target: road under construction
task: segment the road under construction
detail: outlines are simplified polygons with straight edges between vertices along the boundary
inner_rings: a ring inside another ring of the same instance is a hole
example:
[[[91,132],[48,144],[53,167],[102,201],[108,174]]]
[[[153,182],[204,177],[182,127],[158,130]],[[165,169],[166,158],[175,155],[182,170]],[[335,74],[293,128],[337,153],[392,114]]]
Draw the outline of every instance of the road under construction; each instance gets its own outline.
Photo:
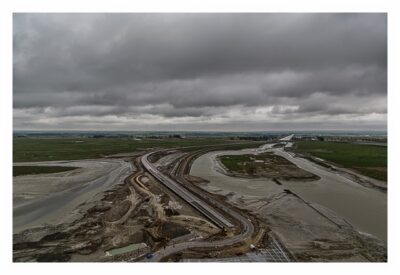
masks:
[[[252,237],[255,234],[261,232],[255,232],[255,227],[252,222],[251,218],[245,216],[233,207],[227,204],[213,198],[210,194],[186,180],[185,175],[190,168],[190,163],[193,159],[210,150],[203,150],[185,156],[179,159],[169,175],[164,174],[160,171],[149,161],[149,157],[158,151],[151,152],[146,154],[141,157],[141,163],[146,170],[163,185],[184,200],[195,209],[216,225],[223,230],[230,228],[236,228],[239,233],[232,237],[216,240],[199,240],[169,245],[153,253],[152,257],[144,261],[159,261],[169,256],[184,250],[195,248],[203,248],[219,249],[241,243]]]
[[[173,179],[159,171],[149,160],[148,157],[155,152],[149,153],[141,157],[141,162],[145,169],[162,184],[173,192],[214,223],[221,228],[229,227],[233,227],[233,224],[222,214],[216,209],[199,196]]]
[[[105,192],[101,200],[81,206],[87,208],[85,215],[73,221],[56,227],[46,226],[38,228],[36,236],[27,229],[16,236],[13,256],[15,261],[24,261],[28,259],[34,261],[143,261],[147,262],[170,261],[201,258],[229,258],[266,248],[275,235],[270,235],[269,229],[249,211],[238,208],[228,202],[226,198],[209,192],[196,184],[203,179],[192,177],[189,172],[193,161],[200,156],[211,151],[220,150],[224,146],[212,146],[187,152],[179,148],[152,150],[123,158],[124,162],[132,167],[131,174],[122,176],[120,183]],[[285,254],[275,260],[293,259]],[[57,254],[57,247],[64,252]],[[99,256],[100,251],[104,251],[104,256]]]
[[[221,164],[218,158],[221,154],[253,154],[257,156],[273,152],[296,164],[300,161],[303,168],[305,160],[298,159],[283,150],[282,146],[275,148],[276,142],[290,146],[293,135],[271,143],[263,144],[257,148],[246,149],[241,152],[233,150],[227,145],[180,147],[166,149],[162,147],[143,150],[127,155],[111,155],[99,160],[81,161],[81,165],[86,167],[78,170],[76,179],[68,174],[68,178],[79,183],[84,176],[93,176],[92,168],[112,162],[131,169],[118,177],[114,184],[99,194],[98,199],[81,204],[72,215],[73,221],[55,225],[46,225],[14,234],[13,249],[13,261],[105,261],[144,262],[177,261],[265,262],[352,259],[365,260],[385,259],[384,251],[378,242],[371,239],[364,239],[347,223],[342,225],[340,218],[319,208],[290,191],[298,184],[282,183],[275,179],[242,178],[230,175],[219,168]],[[100,175],[100,179],[108,179],[108,170]],[[304,215],[311,217],[309,223],[303,219]],[[75,166],[76,161],[62,163]],[[326,175],[327,171],[321,170],[319,175]],[[274,169],[279,164],[269,163]],[[51,174],[48,180],[55,178]],[[324,249],[331,246],[336,249]],[[283,170],[282,175],[289,175]]]

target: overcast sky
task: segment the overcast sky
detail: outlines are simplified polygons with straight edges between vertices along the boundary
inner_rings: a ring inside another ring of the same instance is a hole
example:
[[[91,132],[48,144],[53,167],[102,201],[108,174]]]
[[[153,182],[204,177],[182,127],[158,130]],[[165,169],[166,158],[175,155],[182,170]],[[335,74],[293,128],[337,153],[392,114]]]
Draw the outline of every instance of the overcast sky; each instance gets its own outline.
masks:
[[[215,130],[238,131],[261,130],[321,130],[325,129],[378,130],[387,129],[387,22],[386,14],[15,14],[14,18],[13,43],[13,72],[14,130]]]

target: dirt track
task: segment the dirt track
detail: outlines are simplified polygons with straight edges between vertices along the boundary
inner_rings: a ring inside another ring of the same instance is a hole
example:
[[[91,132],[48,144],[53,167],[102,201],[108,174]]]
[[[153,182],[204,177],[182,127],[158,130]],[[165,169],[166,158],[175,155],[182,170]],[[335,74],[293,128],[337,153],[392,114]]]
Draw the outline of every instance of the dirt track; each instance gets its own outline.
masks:
[[[213,250],[220,248],[231,246],[235,244],[240,243],[245,241],[253,235],[254,231],[254,227],[250,219],[244,216],[233,208],[227,205],[225,205],[209,196],[204,192],[194,192],[199,198],[203,199],[215,207],[217,211],[224,213],[229,217],[233,217],[235,219],[241,224],[242,232],[238,234],[231,238],[225,238],[221,240],[205,241],[185,242],[168,246],[156,252],[154,257],[149,260],[153,261],[158,261],[168,256],[187,249],[200,248],[213,248]],[[194,153],[180,162],[180,168],[178,168],[177,174],[183,176],[178,180],[181,182],[187,182],[184,178],[183,172],[189,170],[186,166],[192,157],[192,155],[198,155],[198,153]],[[147,167],[145,168],[153,173],[153,169]],[[187,189],[190,186],[186,184],[184,185]],[[143,157],[147,159],[147,155]]]
[[[146,176],[136,162],[136,172],[126,178],[123,182],[104,192],[101,200],[82,205],[85,210],[82,217],[70,222],[57,225],[45,225],[32,229],[24,230],[14,235],[14,248],[13,255],[14,261],[105,261],[134,260],[150,250],[156,250],[165,243],[178,240],[185,241],[185,238],[205,238],[220,232],[217,228],[202,218],[195,215],[186,205],[182,204],[168,192],[164,192],[150,176]],[[106,256],[106,251],[132,244],[139,244],[145,243],[146,247],[138,252],[119,255],[111,258]]]

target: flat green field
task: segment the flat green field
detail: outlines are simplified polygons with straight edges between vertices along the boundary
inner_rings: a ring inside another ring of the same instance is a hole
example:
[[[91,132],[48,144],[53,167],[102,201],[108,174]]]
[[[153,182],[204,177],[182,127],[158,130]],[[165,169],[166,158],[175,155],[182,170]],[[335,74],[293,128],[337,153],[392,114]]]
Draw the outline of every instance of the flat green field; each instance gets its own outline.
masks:
[[[235,142],[227,139],[219,138],[198,138],[176,139],[152,139],[136,140],[124,138],[27,138],[24,137],[20,138],[14,138],[13,143],[13,162],[32,161],[67,160],[79,159],[98,158],[107,155],[131,152],[155,148],[168,148],[194,146],[184,149],[188,151],[202,148],[205,146],[215,146],[220,145],[230,149],[235,149],[248,148],[260,146],[261,142]]]
[[[281,165],[290,165],[296,168],[291,162],[282,157],[269,153],[266,153],[258,155],[249,154],[241,155],[223,155],[218,158],[226,168],[230,171],[240,173],[255,174],[257,169],[261,169],[264,170],[274,166]],[[255,162],[257,161],[263,161],[261,162]]]
[[[42,174],[55,173],[73,170],[78,168],[77,167],[73,167],[53,166],[14,166],[13,169],[13,176],[29,175],[36,174]]]
[[[241,155],[223,155],[218,158],[227,169],[235,174],[240,175],[287,179],[301,179],[305,180],[309,179],[314,180],[320,178],[300,168],[283,157],[268,152],[256,155],[251,154]]]
[[[247,161],[249,161],[251,155],[222,155],[224,156],[220,156],[219,159],[226,168],[231,171],[236,172],[243,172],[244,168],[241,164]]]
[[[382,146],[366,145],[347,143],[313,141],[312,141],[300,141],[296,143],[298,152],[312,155],[319,158],[332,162],[344,167],[354,169],[367,176],[381,180],[387,181],[387,147]]]

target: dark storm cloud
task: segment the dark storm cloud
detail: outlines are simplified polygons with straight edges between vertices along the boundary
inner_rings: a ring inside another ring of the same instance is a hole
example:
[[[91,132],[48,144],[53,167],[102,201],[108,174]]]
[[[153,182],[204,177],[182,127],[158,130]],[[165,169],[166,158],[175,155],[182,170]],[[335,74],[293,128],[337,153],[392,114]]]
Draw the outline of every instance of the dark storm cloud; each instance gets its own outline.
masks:
[[[303,115],[304,128],[306,120],[331,118],[339,129],[366,120],[386,128],[387,23],[385,14],[94,14],[15,14],[14,19],[14,127],[39,127],[79,128],[93,121],[93,127],[100,127],[95,120],[102,117],[106,127],[127,128],[140,127],[151,119],[154,125],[176,123],[187,129],[189,124],[208,125],[214,124],[241,125],[251,122],[261,128]]]

